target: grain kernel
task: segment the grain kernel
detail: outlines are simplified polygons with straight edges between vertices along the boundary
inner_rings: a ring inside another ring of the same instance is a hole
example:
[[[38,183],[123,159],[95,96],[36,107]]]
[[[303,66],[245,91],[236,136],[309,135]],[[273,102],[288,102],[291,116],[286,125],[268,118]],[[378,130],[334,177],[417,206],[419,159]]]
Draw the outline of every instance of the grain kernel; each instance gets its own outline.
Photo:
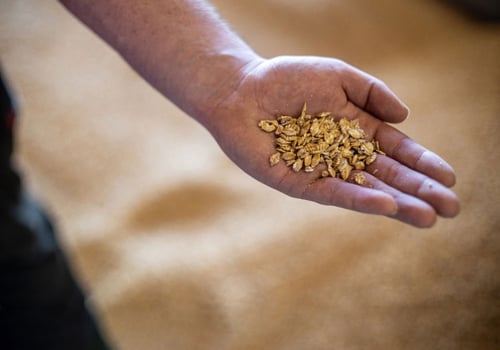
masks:
[[[353,170],[364,170],[366,166],[374,162],[378,154],[385,154],[380,148],[379,142],[375,140],[369,141],[365,139],[366,134],[359,124],[359,120],[349,120],[345,118],[335,121],[330,112],[321,112],[315,115],[307,114],[305,103],[298,118],[286,115],[279,115],[275,120],[260,120],[258,126],[264,131],[275,135],[276,139],[274,143],[276,151],[269,160],[271,166],[278,164],[281,159],[296,172],[302,171],[313,172],[318,165],[323,164],[322,177],[334,177],[347,180]],[[353,182],[362,185],[365,181],[364,175],[357,171],[353,176]]]

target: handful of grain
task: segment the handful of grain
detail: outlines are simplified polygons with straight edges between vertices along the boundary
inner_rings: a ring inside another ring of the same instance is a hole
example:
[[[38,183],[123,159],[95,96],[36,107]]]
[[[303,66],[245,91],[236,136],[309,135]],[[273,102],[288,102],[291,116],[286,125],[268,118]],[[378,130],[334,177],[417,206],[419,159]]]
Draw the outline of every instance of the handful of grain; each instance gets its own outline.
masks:
[[[347,180],[353,170],[364,170],[366,166],[374,162],[378,154],[384,154],[380,149],[378,141],[365,141],[366,133],[360,128],[358,119],[350,121],[344,118],[337,122],[333,118],[330,112],[322,112],[313,116],[306,113],[306,104],[304,104],[301,114],[298,118],[282,115],[272,120],[262,120],[257,124],[263,131],[274,134],[276,138],[275,143],[276,152],[270,156],[269,161],[272,167],[282,160],[296,172],[302,171],[311,172],[320,164],[325,164],[327,169],[322,172],[322,177],[334,177]],[[362,173],[357,173],[352,177],[356,183],[363,184],[365,179]]]

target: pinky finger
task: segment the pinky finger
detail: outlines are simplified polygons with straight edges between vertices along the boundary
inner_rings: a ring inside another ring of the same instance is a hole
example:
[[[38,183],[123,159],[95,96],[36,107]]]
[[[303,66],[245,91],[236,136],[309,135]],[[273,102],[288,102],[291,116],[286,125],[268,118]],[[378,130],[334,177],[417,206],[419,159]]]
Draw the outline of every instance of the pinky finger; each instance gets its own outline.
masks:
[[[380,191],[392,197],[397,206],[397,210],[388,216],[417,227],[424,228],[433,226],[437,219],[437,214],[434,208],[424,201],[418,198],[400,191],[386,184],[377,178],[370,174],[363,172],[365,179],[363,185],[374,190]]]
[[[368,187],[364,187],[335,178],[328,177],[319,179],[308,186],[302,195],[301,198],[317,202],[321,204],[337,206],[343,208],[365,213],[390,216],[396,214],[398,209],[395,199],[391,195],[377,189]]]

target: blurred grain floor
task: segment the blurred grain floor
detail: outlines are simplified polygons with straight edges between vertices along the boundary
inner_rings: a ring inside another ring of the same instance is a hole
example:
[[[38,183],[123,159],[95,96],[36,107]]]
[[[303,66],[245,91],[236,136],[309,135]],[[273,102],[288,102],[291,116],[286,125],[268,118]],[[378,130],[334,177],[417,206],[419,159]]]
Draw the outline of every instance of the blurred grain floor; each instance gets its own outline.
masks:
[[[0,5],[0,59],[21,100],[22,118],[18,126],[18,159],[29,187],[52,210],[71,258],[98,311],[110,338],[122,349],[497,349],[500,342],[500,153],[498,145],[500,126],[500,25],[476,22],[438,1],[299,0],[218,0],[213,2],[233,27],[262,55],[297,54],[323,55],[341,58],[385,80],[412,109],[411,118],[400,127],[408,134],[446,159],[456,168],[458,179],[456,190],[462,201],[462,213],[454,220],[441,220],[431,230],[418,230],[384,218],[368,216],[288,198],[252,180],[228,161],[206,131],[145,84],[113,52],[54,2],[27,0],[1,0]]]

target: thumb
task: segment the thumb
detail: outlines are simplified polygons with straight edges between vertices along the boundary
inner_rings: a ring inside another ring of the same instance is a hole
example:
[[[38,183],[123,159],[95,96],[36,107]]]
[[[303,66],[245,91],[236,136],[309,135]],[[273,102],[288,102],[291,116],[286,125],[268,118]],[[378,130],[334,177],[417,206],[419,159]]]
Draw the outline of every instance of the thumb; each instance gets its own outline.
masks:
[[[343,71],[343,88],[347,97],[350,101],[361,109],[386,122],[393,123],[399,123],[405,120],[409,114],[409,108],[397,97],[393,91],[389,89],[385,83],[378,79],[360,70],[348,65],[346,70]]]

